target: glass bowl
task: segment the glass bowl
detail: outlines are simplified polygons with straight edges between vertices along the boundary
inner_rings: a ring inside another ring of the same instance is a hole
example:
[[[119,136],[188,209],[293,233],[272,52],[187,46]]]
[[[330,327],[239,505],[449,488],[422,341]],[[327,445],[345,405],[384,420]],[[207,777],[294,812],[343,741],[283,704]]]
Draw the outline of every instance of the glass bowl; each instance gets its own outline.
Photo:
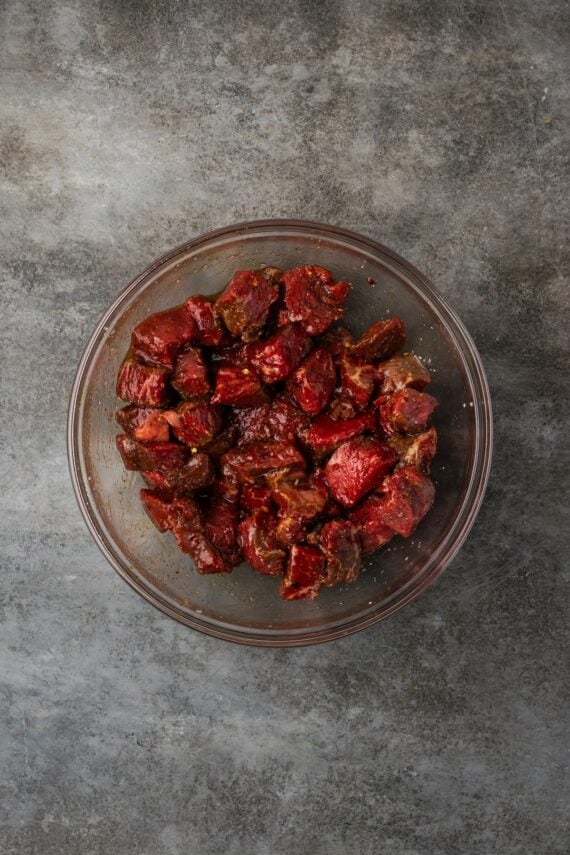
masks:
[[[109,562],[136,591],[171,616],[193,628],[222,639],[261,646],[292,646],[316,643],[348,635],[384,619],[415,598],[440,575],[467,537],[482,501],[491,465],[492,423],[489,390],[479,355],[461,320],[420,272],[392,251],[367,238],[338,228],[305,221],[269,220],[235,225],[199,236],[155,261],[119,295],[100,321],[81,360],[71,394],[68,429],[68,448],[71,474],[77,499],[90,531]],[[437,490],[434,507],[409,540],[399,538],[366,559],[360,579],[352,585],[324,589],[316,601],[280,601],[276,580],[253,572],[244,564],[229,575],[199,576],[170,536],[160,534],[146,517],[139,499],[140,475],[125,470],[115,446],[116,377],[133,329],[146,315],[178,304],[194,293],[209,295],[221,291],[235,270],[266,264],[286,268],[308,263],[329,267],[337,278],[353,282],[343,323],[358,334],[379,318],[397,314],[405,320],[409,331],[408,346],[425,361],[433,376],[430,392],[441,401],[434,420],[439,433],[439,451],[432,472]]]

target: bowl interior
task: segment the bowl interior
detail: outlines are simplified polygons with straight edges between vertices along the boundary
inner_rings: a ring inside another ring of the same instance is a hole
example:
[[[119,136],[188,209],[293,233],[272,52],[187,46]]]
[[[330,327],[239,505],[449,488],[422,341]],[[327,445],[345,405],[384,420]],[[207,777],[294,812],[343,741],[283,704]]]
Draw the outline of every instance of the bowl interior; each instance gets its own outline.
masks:
[[[88,524],[104,552],[125,578],[150,600],[179,619],[215,635],[254,643],[297,644],[341,635],[379,619],[412,598],[438,574],[466,535],[481,497],[488,466],[481,459],[486,450],[480,433],[488,420],[484,376],[480,378],[469,354],[472,344],[454,315],[411,266],[365,239],[315,227],[254,224],[248,228],[228,230],[197,240],[158,262],[125,291],[104,318],[91,341],[78,372],[70,414],[70,455],[76,490]],[[349,279],[354,286],[347,305],[345,325],[358,334],[377,319],[396,314],[405,319],[409,332],[408,347],[421,357],[432,372],[431,392],[441,401],[434,420],[439,433],[439,452],[432,472],[437,489],[434,508],[409,540],[399,538],[367,559],[360,579],[354,585],[324,590],[317,601],[288,603],[279,600],[276,581],[252,572],[245,564],[227,576],[202,577],[193,570],[190,559],[178,550],[172,537],[158,533],[144,514],[137,494],[142,482],[137,473],[125,472],[115,446],[116,375],[129,343],[131,330],[148,314],[176,305],[195,292],[210,295],[221,291],[235,270],[267,264],[285,268],[308,262],[330,268],[336,277]]]

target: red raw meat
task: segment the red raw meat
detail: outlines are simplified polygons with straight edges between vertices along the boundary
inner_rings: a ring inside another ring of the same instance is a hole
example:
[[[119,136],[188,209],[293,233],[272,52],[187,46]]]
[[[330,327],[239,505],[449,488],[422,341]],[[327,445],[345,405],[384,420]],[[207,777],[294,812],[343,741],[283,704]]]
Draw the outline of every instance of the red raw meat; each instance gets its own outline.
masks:
[[[124,465],[127,470],[165,470],[177,468],[183,466],[188,456],[188,449],[181,445],[171,442],[155,442],[141,443],[123,434],[116,436],[116,445],[122,457]]]
[[[281,575],[285,570],[286,551],[279,545],[274,536],[277,520],[271,513],[261,510],[246,518],[239,526],[239,537],[245,559],[255,571],[268,575]]]
[[[392,395],[383,395],[374,402],[378,405],[379,420],[384,432],[389,436],[395,433],[418,434],[426,430],[431,414],[438,405],[437,400],[430,395],[411,388],[404,388]]]
[[[117,382],[117,396],[123,400],[142,407],[162,407],[168,402],[168,380],[170,373],[169,369],[147,366],[141,364],[131,357],[127,357],[121,367]]]
[[[291,478],[290,474],[285,470],[266,475],[266,481],[272,492],[274,500],[280,512],[284,517],[291,516],[303,520],[309,520],[323,512],[328,498],[328,492],[324,483],[318,480],[314,481],[301,478]]]
[[[131,339],[133,351],[136,356],[148,362],[172,368],[177,354],[181,350],[196,338],[197,327],[195,322],[185,305],[151,315],[139,324],[133,331]]]
[[[388,542],[395,534],[394,530],[382,521],[381,510],[383,506],[383,499],[379,496],[374,494],[368,497],[349,514],[349,519],[354,526],[357,533],[363,554],[369,554]]]
[[[395,435],[388,439],[388,444],[398,453],[399,457],[398,467],[407,466],[414,466],[424,472],[429,473],[431,465],[437,450],[437,432],[433,426],[428,431],[416,436],[411,436]]]
[[[294,544],[291,549],[286,574],[280,586],[280,596],[285,600],[308,599],[316,598],[323,583],[324,557],[317,547]]]
[[[176,438],[190,447],[200,448],[212,441],[222,426],[222,416],[219,407],[210,404],[205,401],[195,401],[182,404],[175,410],[165,412],[165,418],[170,425]]]
[[[301,322],[310,335],[317,335],[323,332],[334,322],[340,319],[345,311],[343,306],[351,286],[346,282],[335,282],[331,273],[322,267],[307,265],[286,271],[283,275],[283,281],[285,285],[285,300],[289,320],[293,322]]]
[[[300,365],[287,382],[287,390],[305,413],[315,415],[321,411],[327,404],[333,392],[336,381],[336,372],[332,356],[323,349],[317,349]]]
[[[252,362],[266,383],[272,383],[284,380],[301,362],[312,347],[312,340],[301,324],[287,324],[279,329],[259,346]]]
[[[228,563],[236,566],[240,561],[240,555],[237,541],[239,517],[239,509],[237,501],[227,494],[226,483],[222,480],[215,485],[210,503],[205,515],[205,531],[208,538],[220,551]]]
[[[363,410],[368,404],[373,393],[375,384],[378,379],[378,369],[371,363],[345,354],[339,361],[341,388],[352,401],[357,410]]]
[[[213,302],[201,295],[194,295],[187,300],[185,305],[188,311],[196,323],[197,329],[196,339],[199,344],[210,347],[219,346],[226,339],[226,332],[223,327],[218,316],[215,311]]]
[[[207,394],[210,392],[210,385],[206,366],[199,348],[191,347],[186,350],[177,358],[173,375],[171,381],[172,386],[178,391],[183,398],[190,398]]]
[[[357,411],[353,401],[344,390],[337,389],[334,394],[327,408],[327,412],[332,419],[343,421],[357,417]]]
[[[378,368],[383,378],[381,390],[382,394],[390,393],[406,387],[411,387],[422,391],[431,381],[429,372],[413,354],[407,353],[390,359],[380,364]]]
[[[247,343],[239,342],[235,342],[231,344],[213,348],[208,351],[209,358],[214,370],[224,367],[255,368],[254,363],[258,348],[263,344],[259,342],[251,342]]]
[[[150,519],[159,531],[164,532],[170,530],[172,523],[172,511],[171,500],[156,492],[144,488],[140,490],[140,498],[143,504],[145,510]]]
[[[227,452],[230,448],[234,447],[237,436],[236,426],[230,423],[223,427],[213,440],[202,447],[202,450],[212,457],[217,459]]]
[[[320,534],[320,546],[326,558],[326,571],[324,575],[323,583],[328,586],[332,586],[338,584],[354,582],[360,574],[361,562],[361,550],[354,527],[348,520],[336,519],[324,524]]]
[[[389,446],[371,437],[358,437],[341,445],[332,455],[324,469],[331,494],[340,504],[346,507],[352,506],[367,493],[374,489],[397,461],[397,455]]]
[[[232,449],[221,458],[223,469],[234,473],[239,482],[245,484],[258,484],[265,475],[273,470],[282,469],[289,469],[295,474],[304,472],[306,465],[304,458],[295,445],[282,441],[278,442],[262,442],[252,443],[244,448]]]
[[[373,432],[377,430],[377,422],[376,415],[372,410],[350,419],[336,420],[324,413],[313,420],[307,435],[307,443],[315,456],[320,458],[333,451],[343,443],[368,431]]]
[[[352,334],[346,329],[340,326],[336,326],[326,331],[320,340],[320,346],[336,358],[341,357],[347,352],[354,341]]]
[[[413,466],[409,466],[398,470],[391,476],[386,478],[382,486],[383,495],[378,506],[378,520],[404,537],[409,537],[432,506],[435,495],[435,489],[433,483],[428,477]]]
[[[257,407],[263,404],[269,399],[256,373],[247,368],[231,367],[221,367],[217,374],[214,394],[211,399],[212,403],[231,405],[237,408]]]
[[[269,277],[265,277],[259,271],[244,270],[236,273],[222,294],[215,303],[216,311],[221,315],[228,330],[235,337],[241,337],[244,342],[251,341],[259,338],[267,319],[270,307],[279,298],[279,286]]]
[[[272,498],[272,493],[269,487],[246,484],[242,487],[240,502],[243,509],[248,513],[252,513],[258,510],[269,511],[271,506]]]
[[[214,466],[209,456],[203,453],[192,455],[186,463],[180,468],[161,471],[156,470],[146,471],[141,471],[141,475],[147,484],[155,489],[168,494],[178,495],[194,491],[208,486],[212,483],[215,473]]]
[[[300,437],[304,437],[309,426],[309,418],[285,398],[281,396],[264,406],[236,411],[234,416],[240,439],[240,445],[255,441],[272,441],[287,440],[292,441]]]
[[[404,346],[406,339],[406,328],[404,322],[398,317],[376,322],[365,332],[351,349],[352,355],[371,361],[386,360]]]
[[[126,433],[134,439],[140,442],[157,441],[168,441],[171,437],[168,423],[164,416],[164,411],[149,407],[140,407],[129,405],[116,412],[116,420]]]

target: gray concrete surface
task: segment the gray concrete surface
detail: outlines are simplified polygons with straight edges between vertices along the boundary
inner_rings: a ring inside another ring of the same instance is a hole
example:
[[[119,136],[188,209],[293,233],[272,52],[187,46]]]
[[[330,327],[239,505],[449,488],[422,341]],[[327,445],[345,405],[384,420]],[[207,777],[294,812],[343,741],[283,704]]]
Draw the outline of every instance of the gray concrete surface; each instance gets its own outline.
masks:
[[[567,280],[568,6],[563,0],[323,2],[198,2],[6,0],[1,6],[0,143],[1,387],[0,854],[185,855],[456,855],[553,855],[568,852],[568,536],[568,284]],[[482,350],[496,411],[496,456],[488,497],[470,540],[436,586],[389,622],[332,645],[290,652],[244,649],[196,635],[147,605],[122,582],[97,551],[76,508],[67,472],[64,428],[68,395],[77,360],[100,313],[132,277],[161,252],[199,232],[242,219],[291,215],[342,224],[386,242],[428,273],[461,314]]]

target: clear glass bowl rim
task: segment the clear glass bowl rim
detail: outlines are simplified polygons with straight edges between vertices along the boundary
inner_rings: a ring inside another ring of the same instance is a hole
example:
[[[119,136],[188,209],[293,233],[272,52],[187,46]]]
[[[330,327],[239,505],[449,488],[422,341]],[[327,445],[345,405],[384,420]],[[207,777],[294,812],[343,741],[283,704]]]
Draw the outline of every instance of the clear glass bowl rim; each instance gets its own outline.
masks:
[[[156,259],[121,292],[102,316],[88,342],[78,366],[72,387],[68,412],[67,435],[68,462],[75,496],[86,524],[99,548],[116,571],[146,600],[173,618],[205,634],[225,640],[261,647],[281,647],[304,646],[328,641],[355,633],[391,616],[426,590],[441,574],[458,552],[473,526],[485,494],[491,469],[493,442],[492,406],[488,384],[480,355],[463,322],[426,276],[400,255],[377,241],[347,229],[300,219],[267,219],[237,223],[207,232],[177,246]],[[119,313],[123,303],[152,272],[178,255],[200,247],[221,238],[236,238],[250,230],[274,232],[278,228],[298,231],[300,235],[313,238],[326,237],[344,239],[373,253],[387,256],[410,274],[418,291],[458,344],[457,352],[472,388],[476,422],[475,449],[470,480],[452,526],[442,546],[438,560],[427,573],[418,573],[415,582],[405,588],[400,596],[378,606],[374,612],[352,617],[343,624],[331,628],[313,629],[302,635],[251,634],[241,627],[226,629],[178,611],[154,596],[140,584],[116,558],[108,544],[106,535],[90,511],[86,488],[80,475],[78,438],[81,427],[79,419],[79,406],[90,361],[111,320]]]

